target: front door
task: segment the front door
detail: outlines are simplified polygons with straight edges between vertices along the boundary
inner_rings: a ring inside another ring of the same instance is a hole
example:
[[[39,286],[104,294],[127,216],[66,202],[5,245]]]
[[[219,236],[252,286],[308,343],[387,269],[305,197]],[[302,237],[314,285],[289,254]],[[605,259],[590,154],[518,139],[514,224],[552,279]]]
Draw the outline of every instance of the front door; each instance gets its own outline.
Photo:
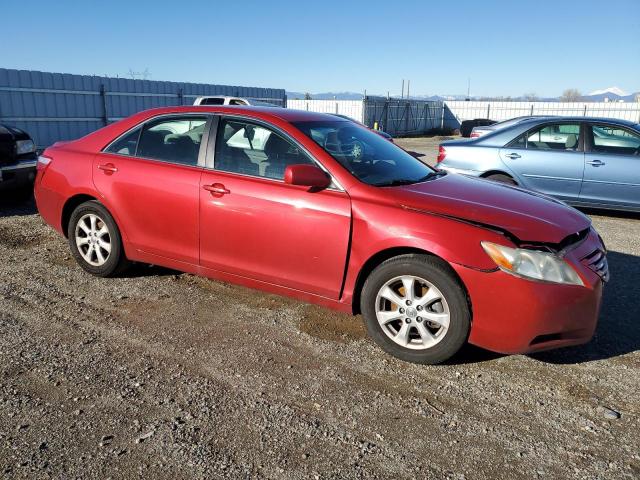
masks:
[[[151,120],[117,140],[95,157],[93,167],[94,184],[116,214],[119,225],[131,245],[138,250],[155,255],[196,265],[198,264],[198,220],[200,176],[203,170],[198,161],[201,141],[206,122],[206,116],[172,116]]]
[[[294,142],[265,125],[243,120],[221,118],[219,124],[215,148],[215,165],[213,170],[206,170],[202,175],[200,193],[201,228],[200,249],[201,266],[334,299],[339,297],[346,263],[350,232],[351,206],[349,196],[338,188],[316,191],[283,183],[284,171],[288,164],[314,163]]]
[[[585,157],[585,172],[583,185],[580,200],[595,204],[629,206],[636,208],[640,207],[640,133],[617,125],[602,123],[590,124],[589,131],[590,148]]]
[[[573,200],[578,199],[582,182],[584,166],[584,153],[582,148],[581,129],[580,121],[555,124],[547,124],[528,131],[519,137],[508,146],[501,149],[500,154],[501,160],[514,172],[519,176],[523,187],[539,191],[562,199]]]

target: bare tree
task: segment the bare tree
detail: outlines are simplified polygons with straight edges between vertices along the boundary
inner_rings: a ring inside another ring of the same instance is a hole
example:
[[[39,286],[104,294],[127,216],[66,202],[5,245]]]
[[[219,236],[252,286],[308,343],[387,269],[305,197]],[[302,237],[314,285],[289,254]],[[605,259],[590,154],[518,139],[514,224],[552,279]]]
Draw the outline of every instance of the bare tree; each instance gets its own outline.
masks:
[[[582,100],[582,95],[581,93],[578,89],[572,88],[563,91],[562,96],[561,94],[560,101],[563,102],[577,102],[581,100]]]
[[[534,92],[528,92],[530,93],[525,93],[523,96],[524,100],[527,101],[534,102],[539,100],[539,99],[538,95]]]
[[[128,76],[130,76],[134,80],[139,78],[140,79],[146,80],[150,78],[151,77],[151,73],[148,68],[145,68],[145,70],[141,72],[135,72],[133,69],[129,68]]]
[[[312,96],[309,92],[305,92],[304,96],[304,100],[312,100]]]

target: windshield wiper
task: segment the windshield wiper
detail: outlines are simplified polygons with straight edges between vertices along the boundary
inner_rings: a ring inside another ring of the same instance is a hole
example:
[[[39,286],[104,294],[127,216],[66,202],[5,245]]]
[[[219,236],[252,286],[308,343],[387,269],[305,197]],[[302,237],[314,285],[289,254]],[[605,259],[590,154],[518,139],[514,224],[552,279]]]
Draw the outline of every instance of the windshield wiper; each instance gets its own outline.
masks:
[[[394,186],[398,186],[414,184],[419,183],[439,177],[446,175],[446,171],[439,170],[432,172],[421,178],[417,179],[395,179],[388,182],[385,182],[374,184],[374,186],[381,187]]]

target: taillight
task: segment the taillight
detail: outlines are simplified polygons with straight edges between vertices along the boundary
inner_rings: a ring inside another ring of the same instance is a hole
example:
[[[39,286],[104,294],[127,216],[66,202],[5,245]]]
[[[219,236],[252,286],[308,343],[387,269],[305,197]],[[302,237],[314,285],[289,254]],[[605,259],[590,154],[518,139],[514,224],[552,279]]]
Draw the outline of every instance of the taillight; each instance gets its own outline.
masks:
[[[439,163],[443,161],[445,159],[446,155],[446,151],[444,147],[443,146],[439,146],[439,149],[437,159],[436,158],[437,163]]]
[[[51,162],[52,158],[42,155],[40,155],[37,160],[36,169],[39,171],[45,170]]]
[[[481,136],[480,133],[471,131],[470,138],[477,138]]]

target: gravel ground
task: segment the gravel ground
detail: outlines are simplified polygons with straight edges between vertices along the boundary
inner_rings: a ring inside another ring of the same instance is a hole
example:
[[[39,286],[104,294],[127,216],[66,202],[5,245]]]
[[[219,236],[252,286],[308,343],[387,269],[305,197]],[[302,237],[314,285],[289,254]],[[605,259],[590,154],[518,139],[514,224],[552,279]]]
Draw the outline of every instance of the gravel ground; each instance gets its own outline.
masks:
[[[385,478],[543,478],[628,479],[640,477],[640,309],[640,216],[591,215],[610,249],[611,282],[607,287],[597,335],[589,345],[530,356],[500,356],[470,346],[447,365],[431,367],[403,363],[387,355],[365,337],[362,320],[287,299],[155,267],[138,266],[123,279],[94,279],[73,262],[66,243],[42,222],[31,203],[0,206],[0,474],[7,478]]]

